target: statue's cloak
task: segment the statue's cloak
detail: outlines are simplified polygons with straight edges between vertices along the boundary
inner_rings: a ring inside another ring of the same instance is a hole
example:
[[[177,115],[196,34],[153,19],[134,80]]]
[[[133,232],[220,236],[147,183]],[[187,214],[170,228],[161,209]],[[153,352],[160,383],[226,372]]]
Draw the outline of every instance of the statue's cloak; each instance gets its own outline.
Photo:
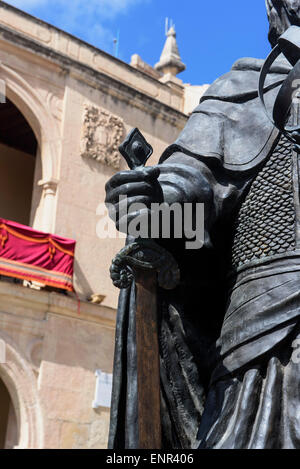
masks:
[[[211,375],[218,361],[218,350],[217,343],[226,307],[227,293],[226,289],[227,259],[224,255],[226,240],[222,232],[222,243],[218,237],[220,226],[210,234],[211,244],[197,251],[185,251],[183,241],[165,239],[163,245],[177,258],[181,271],[181,282],[179,287],[171,292],[158,291],[158,323],[161,361],[161,387],[163,446],[167,448],[197,448],[197,436]],[[258,97],[258,82],[262,61],[254,59],[242,59],[234,64],[231,71],[214,82],[207,91],[190,117],[185,128],[175,143],[166,149],[160,160],[160,165],[167,165],[174,154],[183,154],[182,164],[184,169],[184,154],[203,163],[216,177],[211,179],[212,190],[216,180],[220,181],[225,173],[231,180],[231,184],[246,190],[246,181],[254,177],[260,167],[272,150],[278,139],[278,133],[266,115]],[[109,448],[138,448],[137,377],[137,367],[135,333],[135,285],[120,292],[117,319]],[[289,64],[283,59],[271,68],[265,84],[265,98],[269,110],[275,97],[290,68]],[[231,214],[219,206],[218,211],[228,220]]]

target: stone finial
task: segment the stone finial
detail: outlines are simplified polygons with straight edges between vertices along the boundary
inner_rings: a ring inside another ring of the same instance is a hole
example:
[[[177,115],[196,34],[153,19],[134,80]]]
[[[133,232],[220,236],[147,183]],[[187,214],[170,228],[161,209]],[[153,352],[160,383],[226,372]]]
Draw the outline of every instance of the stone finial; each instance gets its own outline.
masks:
[[[154,67],[156,70],[161,71],[164,75],[169,74],[175,76],[186,69],[185,65],[182,61],[180,56],[176,39],[176,34],[174,26],[172,26],[167,33],[167,38],[161,55],[160,60]]]

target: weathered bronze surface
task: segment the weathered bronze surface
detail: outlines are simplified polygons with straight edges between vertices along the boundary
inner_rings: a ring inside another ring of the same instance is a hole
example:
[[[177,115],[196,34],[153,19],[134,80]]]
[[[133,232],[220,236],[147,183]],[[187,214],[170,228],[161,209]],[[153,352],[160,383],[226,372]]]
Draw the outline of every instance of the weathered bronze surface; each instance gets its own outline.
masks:
[[[136,301],[135,312],[135,323],[136,333],[134,339],[136,343],[137,378],[137,387],[138,449],[162,449],[161,423],[160,388],[160,365],[158,337],[157,304],[157,286],[167,289],[173,289],[179,284],[180,274],[177,264],[172,255],[160,246],[148,240],[139,239],[125,246],[113,260],[110,270],[111,277],[115,286],[122,289],[129,288],[134,280]],[[119,148],[131,169],[143,167],[152,152],[152,148],[136,127],[129,134]]]
[[[231,71],[214,82],[202,98],[176,142],[165,150],[157,166],[118,173],[107,183],[107,202],[115,207],[117,228],[123,228],[140,213],[122,214],[118,196],[126,194],[132,201],[143,200],[148,215],[153,202],[205,204],[205,235],[203,248],[196,250],[186,250],[185,239],[158,239],[155,245],[163,248],[163,255],[167,259],[166,251],[172,256],[169,264],[174,278],[179,279],[177,263],[180,270],[180,282],[175,288],[167,290],[154,283],[154,276],[131,270],[136,262],[150,263],[151,256],[142,241],[128,239],[127,245],[113,263],[112,276],[116,284],[121,287],[117,321],[114,378],[109,448],[138,448],[149,433],[160,442],[160,426],[139,420],[140,406],[147,402],[150,391],[157,392],[157,373],[142,365],[143,336],[148,339],[144,357],[157,356],[159,350],[160,405],[156,394],[150,407],[157,416],[159,404],[162,448],[236,449],[300,448],[300,368],[298,348],[300,343],[300,173],[299,150],[300,106],[297,100],[300,76],[300,3],[292,0],[266,0],[270,25],[269,39],[274,50],[266,62],[256,59],[240,59],[233,66]],[[143,369],[153,374],[153,381],[145,386],[143,398],[139,400]],[[150,327],[142,332],[143,316],[148,316],[144,323]],[[160,272],[161,263],[155,265],[154,272]],[[157,340],[151,336],[157,329]],[[158,367],[156,358],[152,365]]]

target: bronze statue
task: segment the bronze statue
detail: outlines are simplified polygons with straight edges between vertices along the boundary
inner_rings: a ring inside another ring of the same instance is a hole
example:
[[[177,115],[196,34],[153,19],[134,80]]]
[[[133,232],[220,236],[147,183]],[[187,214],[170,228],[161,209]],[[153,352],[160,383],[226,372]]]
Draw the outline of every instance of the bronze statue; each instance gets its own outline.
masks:
[[[169,239],[156,239],[156,244],[170,253],[179,265],[181,276],[177,287],[170,290],[157,287],[158,337],[160,361],[160,392],[162,448],[221,448],[225,449],[300,448],[300,364],[294,347],[300,342],[300,250],[299,109],[290,104],[295,95],[295,80],[300,79],[300,27],[300,2],[296,0],[266,0],[270,25],[269,38],[273,47],[278,43],[282,53],[273,64],[269,61],[261,78],[261,97],[266,107],[262,105],[258,90],[259,77],[264,62],[256,59],[241,59],[234,64],[231,71],[214,82],[202,98],[176,142],[166,149],[156,167],[139,168],[115,174],[107,184],[107,203],[114,205],[117,215],[117,227],[123,230],[131,220],[140,215],[137,211],[119,219],[121,211],[119,196],[126,194],[132,203],[141,201],[146,206],[145,217],[149,216],[153,202],[205,204],[204,244],[199,250],[185,249],[185,240],[171,235]],[[117,323],[112,407],[109,448],[139,448],[135,283],[130,285],[125,282],[120,294]],[[135,150],[143,160],[142,149]],[[290,31],[290,25],[298,26]]]

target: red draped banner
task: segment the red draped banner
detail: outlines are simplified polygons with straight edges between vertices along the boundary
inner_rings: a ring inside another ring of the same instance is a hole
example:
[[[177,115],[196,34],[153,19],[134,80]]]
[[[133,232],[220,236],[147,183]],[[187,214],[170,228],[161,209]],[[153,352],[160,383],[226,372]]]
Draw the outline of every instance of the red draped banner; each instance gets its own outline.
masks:
[[[73,291],[73,271],[75,244],[76,242],[72,240],[34,230],[27,226],[0,218],[0,274],[7,276],[27,280],[36,281],[46,285],[71,291]]]

